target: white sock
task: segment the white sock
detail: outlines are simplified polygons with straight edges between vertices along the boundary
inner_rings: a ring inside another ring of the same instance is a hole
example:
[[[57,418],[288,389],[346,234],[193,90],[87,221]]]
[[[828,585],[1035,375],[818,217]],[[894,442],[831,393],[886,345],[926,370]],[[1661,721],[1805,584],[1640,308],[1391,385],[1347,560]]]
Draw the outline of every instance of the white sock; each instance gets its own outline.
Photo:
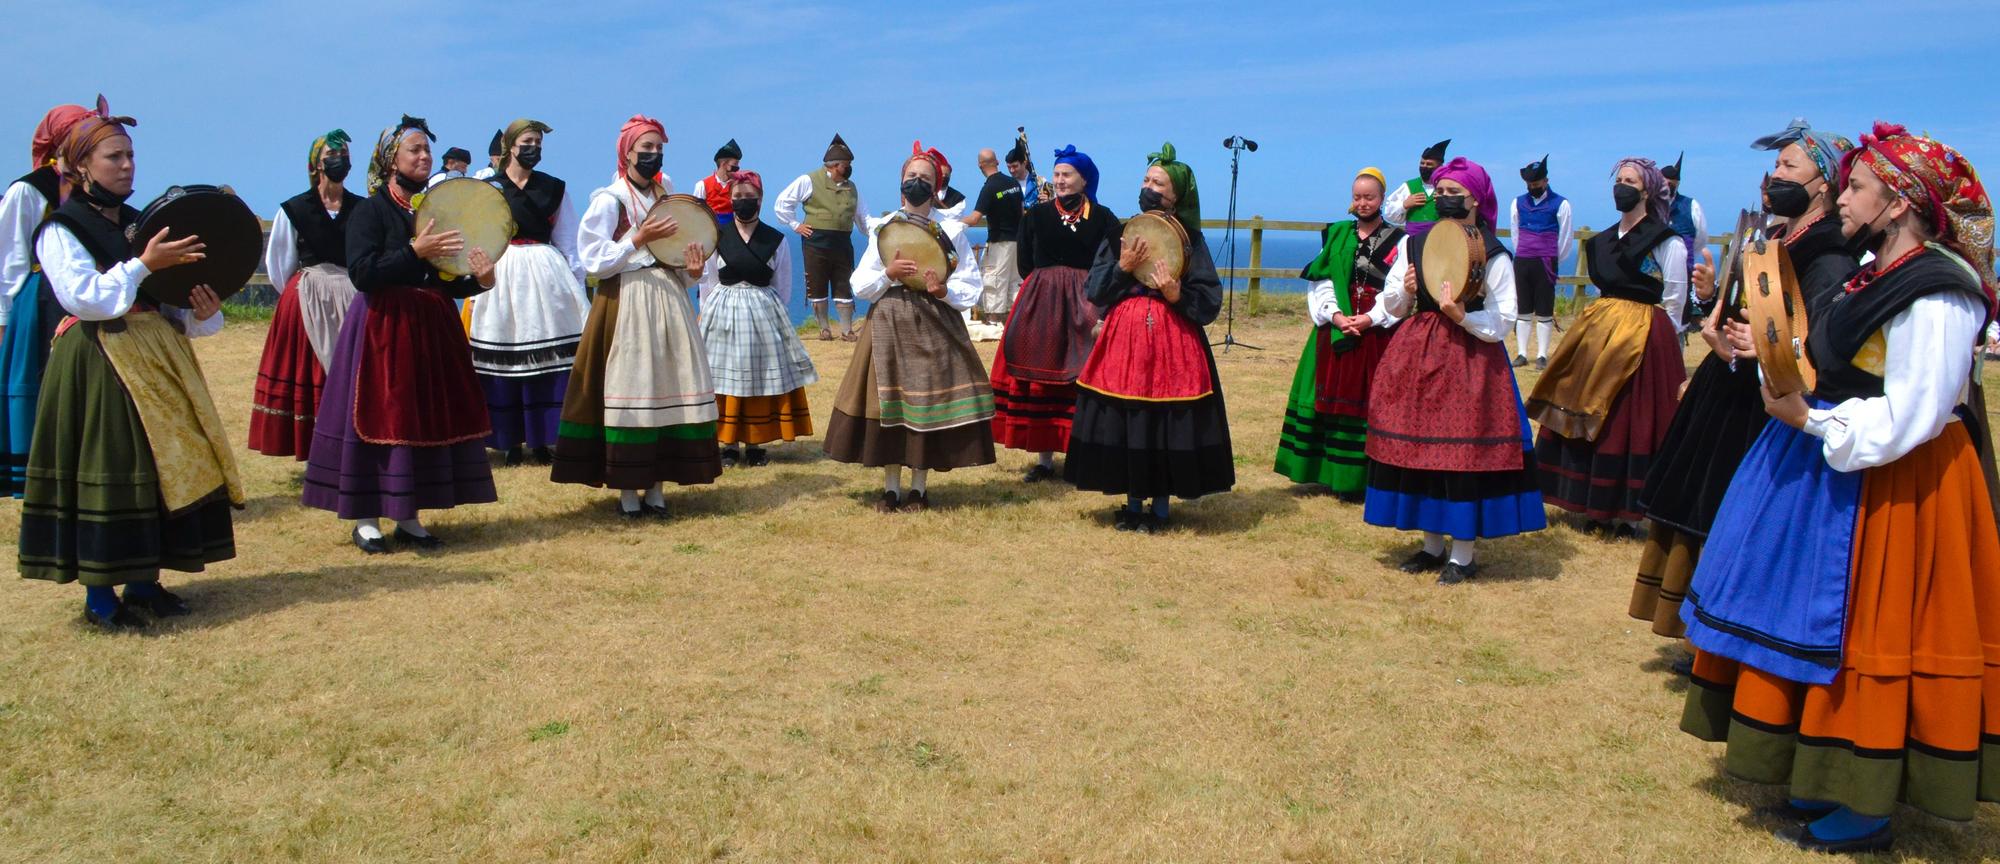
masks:
[[[1433,556],[1443,556],[1445,549],[1444,537],[1440,534],[1425,532],[1423,542],[1423,552]]]
[[[381,530],[377,519],[355,520],[355,527],[361,537],[365,539],[382,539],[384,535]]]
[[[1517,350],[1517,356],[1526,356],[1528,352],[1531,327],[1532,322],[1526,319],[1517,319],[1515,330]]]
[[[1449,561],[1462,567],[1471,565],[1473,561],[1475,541],[1469,540],[1459,540],[1453,539]]]
[[[912,469],[911,487],[914,492],[921,494],[926,492],[926,486],[928,469]]]
[[[884,486],[886,491],[897,494],[900,498],[902,489],[901,474],[901,466],[884,466]]]
[[[625,512],[635,512],[641,509],[640,494],[638,490],[620,490],[620,507]]]
[[[1039,463],[1041,467],[1053,469],[1055,459],[1055,455],[1052,451],[1039,454]]]
[[[662,484],[656,483],[645,492],[645,503],[654,507],[664,507],[665,503]]]
[[[854,305],[851,301],[847,302],[836,301],[835,305],[843,331],[848,332],[853,332]]]
[[[1536,323],[1536,336],[1538,345],[1537,358],[1547,358],[1552,338],[1553,326],[1553,319],[1539,319]]]
[[[419,537],[431,536],[417,517],[403,520],[396,520],[397,528],[405,533]]]

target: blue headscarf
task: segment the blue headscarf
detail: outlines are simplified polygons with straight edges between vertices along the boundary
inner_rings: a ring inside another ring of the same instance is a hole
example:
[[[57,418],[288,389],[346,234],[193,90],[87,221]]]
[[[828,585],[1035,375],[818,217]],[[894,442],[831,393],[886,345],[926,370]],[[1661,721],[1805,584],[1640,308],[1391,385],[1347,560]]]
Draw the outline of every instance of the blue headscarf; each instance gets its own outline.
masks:
[[[1776,151],[1791,143],[1798,143],[1819,170],[1822,177],[1830,184],[1837,184],[1841,175],[1839,169],[1842,157],[1846,151],[1853,149],[1851,141],[1843,136],[1813,129],[1805,118],[1795,118],[1784,130],[1755,139],[1751,146],[1755,149]]]
[[[1092,159],[1086,154],[1077,150],[1073,144],[1055,152],[1054,165],[1071,165],[1084,179],[1086,184],[1084,194],[1091,202],[1096,203],[1099,184],[1099,172]]]

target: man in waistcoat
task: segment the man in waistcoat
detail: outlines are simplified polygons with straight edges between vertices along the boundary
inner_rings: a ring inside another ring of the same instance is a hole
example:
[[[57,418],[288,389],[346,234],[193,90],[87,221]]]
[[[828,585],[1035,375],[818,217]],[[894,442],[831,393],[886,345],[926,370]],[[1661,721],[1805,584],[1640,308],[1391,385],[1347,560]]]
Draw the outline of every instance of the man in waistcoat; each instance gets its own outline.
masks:
[[[830,300],[840,319],[840,338],[851,343],[857,339],[853,326],[854,304],[850,280],[855,261],[851,231],[867,231],[865,207],[851,178],[853,153],[837,133],[823,156],[823,168],[801,176],[782,190],[774,201],[773,214],[800,235],[807,296],[820,327],[820,340],[835,338],[827,315]]]
[[[1554,303],[1558,266],[1571,253],[1571,203],[1550,188],[1548,173],[1548,155],[1520,169],[1520,175],[1529,190],[1512,203],[1510,222],[1515,240],[1514,265],[1518,314],[1515,327],[1516,353],[1512,366],[1526,366],[1531,327],[1536,339],[1535,368],[1546,369],[1554,321]]]
[[[1422,236],[1438,218],[1434,201],[1434,188],[1430,180],[1433,171],[1442,165],[1451,139],[1445,139],[1424,150],[1419,160],[1419,176],[1406,181],[1390,191],[1382,207],[1383,218],[1391,224],[1403,228],[1412,237]]]

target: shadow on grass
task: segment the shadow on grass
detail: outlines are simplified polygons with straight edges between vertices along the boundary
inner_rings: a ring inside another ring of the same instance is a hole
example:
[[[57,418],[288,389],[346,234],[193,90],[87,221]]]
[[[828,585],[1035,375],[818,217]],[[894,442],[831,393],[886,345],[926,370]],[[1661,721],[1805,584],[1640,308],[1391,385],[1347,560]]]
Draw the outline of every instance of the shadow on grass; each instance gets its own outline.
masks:
[[[1669,692],[1685,694],[1690,685],[1687,677],[1673,670],[1674,665],[1685,660],[1689,657],[1688,653],[1680,644],[1679,640],[1660,637],[1662,641],[1656,648],[1656,656],[1641,663],[1638,668],[1644,672],[1656,674],[1662,677],[1662,687]]]
[[[146,634],[169,634],[178,630],[214,628],[296,606],[355,601],[380,593],[420,590],[488,581],[496,577],[492,572],[453,570],[439,567],[435,562],[405,555],[399,560],[330,566],[304,571],[277,571],[244,577],[209,577],[169,586],[195,609],[192,615],[141,631]]]
[[[1556,529],[1552,522],[1551,528],[1516,536],[1478,540],[1475,549],[1476,574],[1466,585],[1535,580],[1554,580],[1561,576],[1564,563],[1578,554],[1576,534]],[[1421,548],[1422,532],[1403,532],[1406,538],[1381,550],[1375,559],[1386,568],[1395,569]]]
[[[949,472],[931,471],[927,480],[928,509],[948,512],[1017,506],[1062,498],[1079,493],[1074,487],[1058,479],[1026,484],[1014,471],[987,465],[955,469]],[[866,489],[848,492],[844,495],[858,507],[872,508],[882,493],[882,469],[857,466],[843,466],[843,470],[852,470],[855,477],[864,477],[871,483]],[[908,494],[909,472],[904,471],[905,496]]]

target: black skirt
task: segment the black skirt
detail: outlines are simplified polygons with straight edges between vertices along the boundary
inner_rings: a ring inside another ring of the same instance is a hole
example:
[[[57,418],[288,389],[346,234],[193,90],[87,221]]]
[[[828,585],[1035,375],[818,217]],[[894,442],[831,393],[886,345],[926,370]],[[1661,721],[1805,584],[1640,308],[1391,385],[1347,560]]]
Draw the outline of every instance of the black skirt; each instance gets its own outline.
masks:
[[[1088,389],[1080,389],[1063,472],[1066,480],[1080,489],[1116,495],[1169,496],[1190,499],[1231,489],[1235,482],[1234,462],[1220,382],[1211,353],[1208,363],[1215,390],[1207,396],[1187,401],[1150,401],[1119,399]]]
[[[1733,372],[1726,363],[1712,353],[1700,364],[1673,417],[1663,443],[1647,475],[1638,506],[1649,519],[1698,537],[1706,538],[1727,488],[1744,456],[1770,420],[1763,406],[1755,359],[1739,359]]]

